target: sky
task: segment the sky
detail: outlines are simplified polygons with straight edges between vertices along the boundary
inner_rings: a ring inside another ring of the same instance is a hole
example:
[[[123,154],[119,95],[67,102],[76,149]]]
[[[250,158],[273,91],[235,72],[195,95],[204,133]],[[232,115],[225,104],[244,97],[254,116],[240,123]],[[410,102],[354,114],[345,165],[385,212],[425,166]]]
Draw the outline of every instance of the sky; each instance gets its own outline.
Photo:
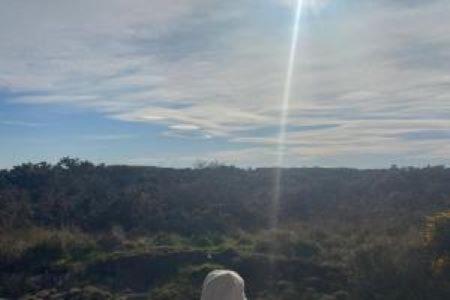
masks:
[[[188,167],[199,161],[212,160],[244,167],[274,166],[277,162],[278,139],[282,102],[295,10],[295,1],[287,0],[77,0],[0,0],[0,168],[8,168],[24,162],[56,161],[65,155],[90,160],[96,163]],[[304,166],[381,168],[396,164],[402,166],[449,165],[450,158],[450,0],[303,0],[286,133],[284,167]]]

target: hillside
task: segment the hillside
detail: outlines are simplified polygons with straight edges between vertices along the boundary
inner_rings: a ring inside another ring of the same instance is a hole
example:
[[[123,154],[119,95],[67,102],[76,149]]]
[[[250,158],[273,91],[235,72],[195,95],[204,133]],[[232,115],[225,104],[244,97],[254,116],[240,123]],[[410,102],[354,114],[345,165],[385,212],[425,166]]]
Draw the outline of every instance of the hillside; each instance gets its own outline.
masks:
[[[249,299],[448,299],[450,292],[449,244],[450,227],[439,227],[446,213],[450,208],[450,170],[444,167],[410,168],[392,168],[384,170],[301,168],[283,170],[279,210],[272,205],[275,169],[242,169],[230,166],[210,165],[189,169],[97,165],[76,159],[64,158],[57,164],[25,164],[0,172],[0,296],[9,298],[26,297],[34,299],[103,299],[117,298],[166,300],[198,299],[202,281],[208,271],[219,267],[236,269],[245,278]],[[440,228],[438,238],[443,242],[436,246],[436,238],[425,233]],[[275,210],[278,222],[277,228],[270,228]]]

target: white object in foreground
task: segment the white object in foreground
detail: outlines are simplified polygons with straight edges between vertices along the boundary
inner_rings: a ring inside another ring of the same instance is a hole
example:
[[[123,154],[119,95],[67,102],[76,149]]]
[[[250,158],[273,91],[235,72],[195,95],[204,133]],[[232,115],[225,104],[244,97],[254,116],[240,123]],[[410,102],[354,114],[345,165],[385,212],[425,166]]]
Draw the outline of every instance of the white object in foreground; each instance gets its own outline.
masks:
[[[246,300],[244,288],[244,281],[239,274],[233,271],[225,270],[216,270],[209,273],[205,279],[203,285],[201,300]]]

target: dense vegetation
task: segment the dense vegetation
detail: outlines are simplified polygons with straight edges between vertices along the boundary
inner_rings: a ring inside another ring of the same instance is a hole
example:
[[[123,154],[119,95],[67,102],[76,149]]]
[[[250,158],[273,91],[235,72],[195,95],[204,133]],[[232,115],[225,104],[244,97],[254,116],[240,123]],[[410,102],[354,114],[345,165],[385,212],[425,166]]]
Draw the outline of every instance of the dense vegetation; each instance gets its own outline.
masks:
[[[215,268],[232,268],[241,273],[246,281],[248,299],[450,299],[450,169],[439,167],[369,170],[305,168],[283,170],[280,206],[275,210],[273,203],[274,169],[243,169],[215,164],[188,169],[94,165],[77,159],[63,158],[56,166],[45,163],[23,165],[0,171],[0,297],[42,299],[102,299],[126,297],[135,299],[180,300],[198,299],[203,278],[208,271]],[[277,228],[270,228],[275,211],[279,220]]]

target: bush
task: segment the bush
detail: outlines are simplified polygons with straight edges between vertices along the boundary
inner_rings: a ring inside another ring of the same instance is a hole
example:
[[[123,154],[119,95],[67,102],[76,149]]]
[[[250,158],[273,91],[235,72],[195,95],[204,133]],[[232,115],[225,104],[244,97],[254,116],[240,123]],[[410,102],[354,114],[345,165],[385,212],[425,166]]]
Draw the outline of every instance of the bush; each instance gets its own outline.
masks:
[[[432,254],[432,267],[433,271],[437,274],[441,274],[445,273],[450,274],[450,210],[445,212],[437,213],[432,216],[427,218],[425,229],[425,241],[426,245]]]
[[[297,233],[293,231],[285,230],[274,230],[263,233],[260,237],[258,237],[255,243],[254,250],[261,253],[271,253],[288,257],[311,258],[320,252],[320,248],[315,242],[308,240]]]
[[[31,228],[27,230],[18,230],[8,232],[0,236],[0,263],[3,265],[11,265],[21,269],[21,271],[29,270],[30,271],[38,271],[48,267],[53,264],[62,259],[73,261],[81,260],[98,248],[94,239],[83,233],[77,231],[61,230],[52,230],[41,228]]]

